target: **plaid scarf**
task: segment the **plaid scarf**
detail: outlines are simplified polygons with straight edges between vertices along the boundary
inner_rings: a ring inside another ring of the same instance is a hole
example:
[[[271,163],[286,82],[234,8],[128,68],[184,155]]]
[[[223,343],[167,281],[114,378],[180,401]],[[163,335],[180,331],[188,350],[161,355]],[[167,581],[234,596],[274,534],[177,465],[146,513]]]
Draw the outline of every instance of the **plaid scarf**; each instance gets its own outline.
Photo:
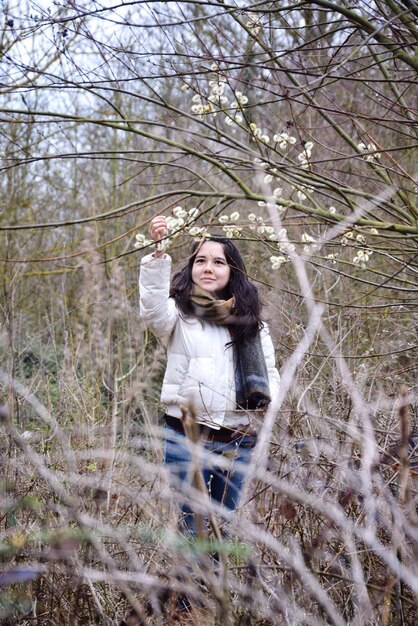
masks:
[[[259,331],[253,338],[237,345],[233,344],[236,395],[237,409],[253,410],[267,407],[271,400],[268,382],[268,374]],[[234,297],[228,300],[216,299],[208,292],[193,284],[190,299],[194,313],[199,319],[219,325],[234,325],[239,324],[239,318],[234,311],[235,303]]]

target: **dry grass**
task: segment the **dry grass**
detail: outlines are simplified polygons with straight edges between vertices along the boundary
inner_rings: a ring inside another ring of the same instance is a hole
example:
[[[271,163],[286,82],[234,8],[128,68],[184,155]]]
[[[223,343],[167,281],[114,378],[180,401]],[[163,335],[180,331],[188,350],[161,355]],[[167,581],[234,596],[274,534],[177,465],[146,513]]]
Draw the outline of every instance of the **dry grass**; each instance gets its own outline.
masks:
[[[61,426],[27,388],[2,376],[4,389],[10,384],[17,396],[32,407],[38,427],[22,432],[3,408],[2,554],[4,583],[1,594],[2,624],[124,624],[241,624],[415,624],[414,620],[418,585],[416,554],[417,547],[416,486],[405,445],[410,435],[407,411],[410,397],[404,393],[395,401],[392,428],[369,430],[365,441],[364,426],[284,407],[273,433],[268,468],[261,471],[257,466],[243,508],[228,525],[232,539],[225,539],[220,546],[213,540],[190,542],[177,531],[176,497],[168,486],[161,460],[161,431],[148,425],[156,418],[150,414],[116,427],[116,439],[112,439],[113,423]],[[186,594],[197,606],[179,613],[178,597]],[[389,451],[402,423],[402,448]],[[210,552],[222,549],[226,558],[215,561]],[[215,511],[220,527],[225,527],[224,511]],[[385,465],[381,460],[384,445],[386,450]]]
[[[3,403],[1,411],[1,538],[0,619],[5,626],[38,624],[56,626],[144,624],[197,624],[201,626],[334,625],[395,626],[416,623],[418,525],[416,513],[416,395],[409,355],[397,352],[383,332],[394,320],[383,323],[365,309],[344,319],[319,310],[301,311],[296,298],[284,292],[269,298],[269,317],[282,375],[281,395],[262,425],[242,509],[227,521],[225,511],[214,507],[217,524],[230,535],[221,542],[187,540],[177,529],[177,497],[168,485],[162,461],[162,430],[158,420],[158,399],[165,354],[143,327],[128,300],[136,298],[135,276],[117,271],[118,290],[113,288],[116,279],[97,268],[98,258],[92,258],[77,285],[45,285],[45,297],[50,294],[49,318],[16,310],[13,328],[0,375]],[[413,343],[412,325],[398,319],[395,332],[406,342]],[[187,595],[193,608],[179,612],[179,598]],[[70,306],[67,296],[76,287],[78,306]],[[366,341],[376,356],[364,359]],[[215,551],[224,555],[219,560],[212,558]],[[200,493],[190,493],[196,502]]]

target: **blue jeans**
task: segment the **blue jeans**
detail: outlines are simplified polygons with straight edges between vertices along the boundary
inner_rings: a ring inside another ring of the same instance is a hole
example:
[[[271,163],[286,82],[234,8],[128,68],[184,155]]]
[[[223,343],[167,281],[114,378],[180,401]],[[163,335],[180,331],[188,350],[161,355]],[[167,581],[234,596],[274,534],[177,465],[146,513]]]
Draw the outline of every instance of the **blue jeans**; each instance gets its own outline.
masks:
[[[255,444],[255,438],[246,435],[233,442],[228,443],[213,441],[201,443],[206,453],[200,467],[210,498],[231,511],[235,510],[238,506],[245,476],[245,470],[250,460],[252,449]],[[188,532],[195,534],[195,525],[193,508],[184,493],[182,495],[182,485],[190,486],[190,473],[191,453],[188,446],[186,436],[165,425],[165,436],[164,461],[168,467],[170,474],[174,479],[171,484],[180,491],[181,501],[181,509],[183,516],[183,525]],[[227,458],[230,462],[227,468],[218,467],[220,457]]]

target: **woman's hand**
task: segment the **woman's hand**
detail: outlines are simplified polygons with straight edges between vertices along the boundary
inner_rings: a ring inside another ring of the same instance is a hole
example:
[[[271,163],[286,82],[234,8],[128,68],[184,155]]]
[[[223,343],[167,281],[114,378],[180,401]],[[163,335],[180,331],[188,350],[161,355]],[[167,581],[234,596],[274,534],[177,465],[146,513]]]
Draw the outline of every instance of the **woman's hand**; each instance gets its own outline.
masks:
[[[156,251],[154,252],[154,256],[157,257],[164,255],[164,249],[160,242],[163,238],[167,236],[167,219],[164,215],[159,215],[151,219],[149,230],[151,236],[156,244]]]
[[[153,240],[157,243],[167,235],[167,218],[162,215],[158,215],[151,220],[149,230],[151,236]]]

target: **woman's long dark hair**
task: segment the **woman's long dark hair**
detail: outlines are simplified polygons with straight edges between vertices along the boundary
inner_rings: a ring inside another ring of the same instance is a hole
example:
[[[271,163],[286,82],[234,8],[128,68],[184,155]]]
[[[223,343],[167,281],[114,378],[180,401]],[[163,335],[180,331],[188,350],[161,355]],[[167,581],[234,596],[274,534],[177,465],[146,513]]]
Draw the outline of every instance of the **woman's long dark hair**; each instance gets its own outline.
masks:
[[[232,338],[231,345],[243,343],[253,338],[262,327],[261,312],[261,305],[257,288],[248,278],[244,262],[238,249],[230,239],[215,234],[202,241],[213,241],[222,245],[227,262],[230,267],[230,279],[222,295],[225,300],[235,296],[235,306],[233,312],[237,321],[230,327]],[[170,295],[175,300],[178,307],[185,316],[193,316],[193,310],[190,298],[192,286],[192,268],[197,253],[203,242],[195,242],[192,247],[190,257],[186,266],[172,277]]]

